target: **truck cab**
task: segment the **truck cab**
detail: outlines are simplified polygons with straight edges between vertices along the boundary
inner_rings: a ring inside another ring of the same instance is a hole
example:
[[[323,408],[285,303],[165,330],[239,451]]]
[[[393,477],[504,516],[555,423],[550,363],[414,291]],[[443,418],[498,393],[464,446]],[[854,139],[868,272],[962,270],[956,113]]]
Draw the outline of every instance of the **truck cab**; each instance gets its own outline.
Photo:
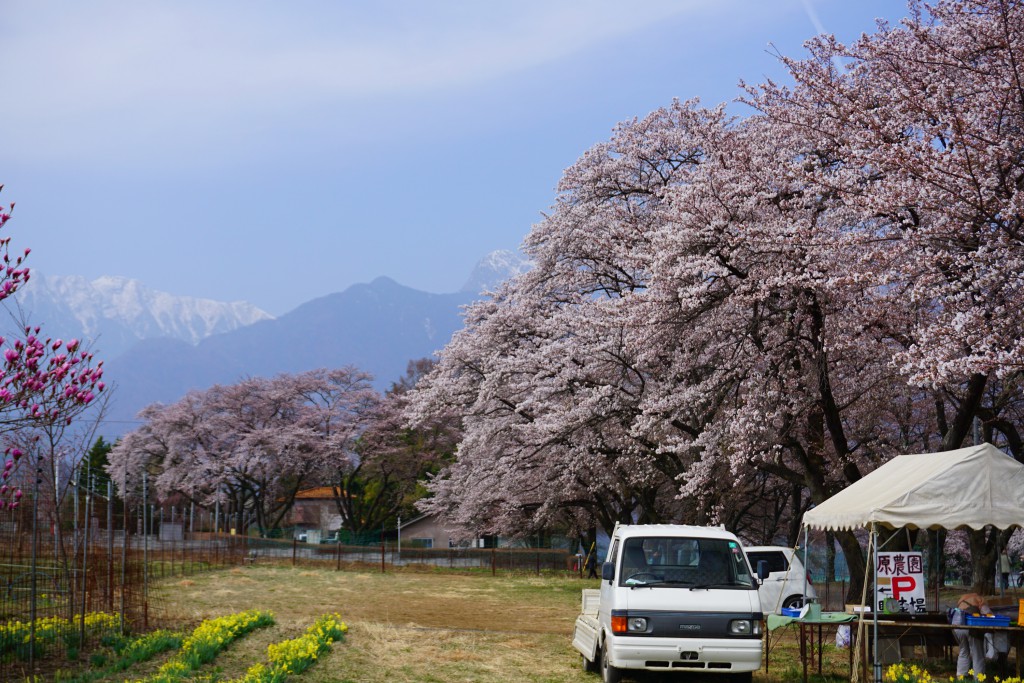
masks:
[[[611,536],[607,558],[602,566],[601,590],[584,590],[582,612],[575,625],[573,646],[581,652],[584,668],[591,671],[599,669],[605,682],[616,683],[624,670],[719,673],[738,681],[748,681],[761,664],[762,644],[762,618],[757,579],[752,573],[738,538],[722,528],[678,525],[617,525]]]

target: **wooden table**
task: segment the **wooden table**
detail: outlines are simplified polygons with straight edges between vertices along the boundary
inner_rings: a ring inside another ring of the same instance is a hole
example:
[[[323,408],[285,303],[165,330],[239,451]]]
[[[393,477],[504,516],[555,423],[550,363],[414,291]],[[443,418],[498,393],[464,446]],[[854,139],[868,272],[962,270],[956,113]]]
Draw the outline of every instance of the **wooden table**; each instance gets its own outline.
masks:
[[[931,635],[946,636],[950,647],[957,644],[952,631],[959,629],[989,633],[1004,633],[1008,635],[1009,647],[1015,649],[1015,660],[1016,676],[1021,677],[1021,657],[1024,646],[1024,627],[1014,624],[1007,626],[996,626],[986,625],[982,626],[954,625],[946,623],[933,623],[921,621],[903,621],[890,619],[887,614],[885,619],[879,619],[878,623],[880,636],[901,638],[916,635],[927,636]],[[867,628],[871,627],[872,621],[865,618]]]
[[[927,654],[929,646],[942,648],[942,656],[947,659],[953,658],[953,648],[958,644],[952,632],[957,629],[987,633],[1005,632],[1008,636],[1009,647],[1015,649],[1015,662],[1016,676],[1020,677],[1022,669],[1021,662],[1024,645],[1024,627],[1016,625],[1004,626],[956,626],[946,623],[944,613],[929,613],[921,615],[886,615],[878,620],[879,638],[895,638],[899,648],[907,638],[919,638],[925,645]],[[805,683],[816,664],[818,674],[823,675],[823,663],[822,650],[825,637],[834,633],[839,626],[848,625],[851,631],[849,654],[849,671],[852,678],[855,649],[860,648],[869,653],[873,640],[872,628],[875,622],[869,613],[864,615],[864,643],[857,643],[858,618],[854,615],[848,615],[852,620],[842,621],[837,619],[838,613],[824,613],[821,618],[781,618],[772,616],[773,625],[769,624],[768,632],[792,624],[799,626],[800,655]],[[765,671],[769,668],[770,636],[766,636]],[[865,669],[865,681],[868,673]]]

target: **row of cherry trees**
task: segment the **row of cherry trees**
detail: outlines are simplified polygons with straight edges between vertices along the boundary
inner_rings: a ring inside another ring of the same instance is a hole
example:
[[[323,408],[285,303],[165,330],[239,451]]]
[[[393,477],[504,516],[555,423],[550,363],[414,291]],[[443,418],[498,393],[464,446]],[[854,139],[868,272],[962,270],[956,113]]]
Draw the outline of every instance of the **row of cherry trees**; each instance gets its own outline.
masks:
[[[1008,0],[941,0],[932,7],[912,1],[908,19],[846,46],[827,36],[811,40],[805,60],[785,59],[794,85],[743,86],[752,115],[738,119],[694,101],[678,102],[618,127],[609,141],[594,146],[564,174],[553,211],[529,233],[524,248],[536,266],[469,310],[465,325],[415,392],[410,414],[414,422],[459,414],[465,428],[456,459],[432,485],[426,507],[481,533],[506,533],[556,524],[610,529],[617,520],[722,522],[754,540],[769,540],[781,523],[793,539],[800,515],[897,453],[950,449],[969,445],[973,421],[979,417],[984,438],[1006,446],[1023,461],[1021,372],[1024,367],[1024,225],[1024,5]],[[858,595],[865,562],[856,537],[838,534]],[[975,580],[981,582],[994,538],[977,535]]]
[[[219,504],[238,515],[235,523],[240,529],[255,525],[261,535],[282,525],[300,490],[315,486],[332,486],[343,526],[355,533],[378,530],[408,510],[421,491],[419,481],[453,450],[454,439],[445,423],[439,422],[414,431],[406,428],[400,420],[408,389],[430,364],[428,360],[410,363],[408,374],[383,395],[371,387],[371,376],[352,367],[280,375],[273,378],[249,378],[232,385],[193,391],[175,403],[149,405],[139,416],[146,422],[115,445],[109,456],[109,472],[120,492],[139,497],[145,472],[149,488],[159,499],[184,499],[208,508]]]

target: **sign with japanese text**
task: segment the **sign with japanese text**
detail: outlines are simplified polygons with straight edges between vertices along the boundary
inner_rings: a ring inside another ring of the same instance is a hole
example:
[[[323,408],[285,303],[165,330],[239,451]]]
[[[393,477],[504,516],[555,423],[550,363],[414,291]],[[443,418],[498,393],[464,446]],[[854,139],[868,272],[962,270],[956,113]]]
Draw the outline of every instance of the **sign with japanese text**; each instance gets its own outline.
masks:
[[[923,555],[919,552],[878,552],[876,561],[877,587],[874,609],[880,612],[926,613]]]

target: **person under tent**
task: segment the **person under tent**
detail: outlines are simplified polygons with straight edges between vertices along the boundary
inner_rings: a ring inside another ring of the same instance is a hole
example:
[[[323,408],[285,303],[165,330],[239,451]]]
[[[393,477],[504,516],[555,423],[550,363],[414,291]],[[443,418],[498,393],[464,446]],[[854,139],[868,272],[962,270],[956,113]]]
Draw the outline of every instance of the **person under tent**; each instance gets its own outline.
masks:
[[[985,652],[984,633],[978,630],[954,629],[953,634],[959,646],[956,675],[960,679],[972,671],[975,680],[983,680],[985,667]],[[962,595],[958,601],[952,621],[953,625],[965,625],[967,615],[991,615],[992,611],[982,596],[973,592]]]

